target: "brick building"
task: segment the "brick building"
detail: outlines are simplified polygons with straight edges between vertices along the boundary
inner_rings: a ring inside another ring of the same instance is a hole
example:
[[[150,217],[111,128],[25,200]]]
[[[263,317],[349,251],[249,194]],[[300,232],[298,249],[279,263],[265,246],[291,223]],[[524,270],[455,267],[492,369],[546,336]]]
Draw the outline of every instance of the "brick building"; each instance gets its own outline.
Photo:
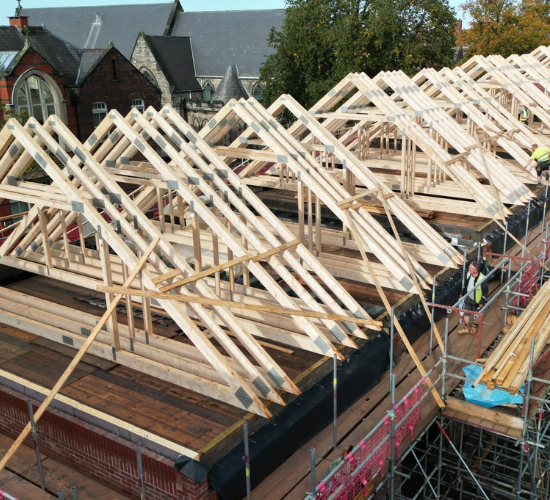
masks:
[[[0,102],[15,113],[26,112],[42,123],[51,114],[57,114],[78,138],[84,142],[106,115],[109,109],[116,109],[125,115],[133,107],[144,109],[149,106],[159,107],[161,102],[161,92],[111,44],[104,50],[82,50],[59,38],[43,27],[29,27],[25,17],[10,18],[10,26],[0,27]],[[8,216],[24,212],[27,208],[26,204],[17,202],[10,204],[4,201],[0,203],[0,228],[7,227],[15,221]],[[0,242],[8,235],[4,231],[0,236]]]
[[[162,103],[172,103],[188,121],[202,124],[220,108],[212,99],[226,73],[229,66],[235,66],[239,79],[248,94],[262,100],[262,84],[259,80],[260,66],[268,55],[275,51],[266,43],[271,28],[281,29],[285,14],[285,9],[199,12],[185,12],[179,0],[156,4],[20,9],[18,15],[28,16],[31,26],[43,26],[63,39],[82,49],[104,49],[110,42],[143,73],[162,90]]]
[[[83,50],[61,39],[43,27],[29,27],[27,17],[10,17],[10,26],[0,27],[0,101],[16,113],[26,111],[41,123],[51,114],[57,114],[81,140],[85,140],[109,109],[117,109],[122,113],[127,113],[133,107],[143,108],[152,105],[156,107],[160,106],[160,90],[143,75],[112,45],[103,50]]]
[[[150,106],[158,108],[161,102],[161,91],[124,57],[116,47],[110,45],[105,51],[84,50],[80,67],[80,73],[77,86],[74,90],[73,100],[77,109],[77,114],[81,138],[87,138],[106,115],[108,109],[115,109],[124,115],[128,113],[131,108],[137,108],[142,111]]]

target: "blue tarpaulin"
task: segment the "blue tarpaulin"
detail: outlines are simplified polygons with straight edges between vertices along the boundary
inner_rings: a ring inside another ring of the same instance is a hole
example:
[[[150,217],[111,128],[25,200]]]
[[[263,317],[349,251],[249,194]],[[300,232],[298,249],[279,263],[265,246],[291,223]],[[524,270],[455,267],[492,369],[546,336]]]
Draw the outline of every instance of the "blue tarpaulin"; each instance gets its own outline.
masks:
[[[507,391],[496,388],[492,390],[488,389],[485,385],[479,383],[476,387],[472,387],[472,382],[465,381],[463,391],[466,401],[483,407],[490,408],[506,404],[521,404],[523,401],[523,397],[519,395],[512,395]],[[475,380],[482,373],[482,367],[477,365],[468,365],[462,369],[467,379]],[[520,392],[524,392],[522,387]]]

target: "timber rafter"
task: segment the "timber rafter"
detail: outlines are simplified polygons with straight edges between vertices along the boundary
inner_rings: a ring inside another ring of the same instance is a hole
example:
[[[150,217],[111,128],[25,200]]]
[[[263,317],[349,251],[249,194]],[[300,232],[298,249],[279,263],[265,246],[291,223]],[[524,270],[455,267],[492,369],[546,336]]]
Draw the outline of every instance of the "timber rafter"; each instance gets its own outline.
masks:
[[[300,241],[275,218],[245,185],[240,191],[228,185],[229,168],[214,155],[209,161],[210,148],[174,117],[179,129],[165,119],[174,111],[167,107],[162,114],[150,109],[145,116],[134,110],[126,119],[113,110],[85,144],[81,144],[57,117],[51,116],[44,126],[31,118],[24,127],[12,120],[2,132],[0,197],[27,202],[30,207],[0,248],[1,263],[105,292],[108,306],[118,295],[107,288],[124,284],[153,239],[156,247],[144,261],[136,279],[123,291],[129,306],[136,300],[143,306],[145,330],[137,330],[129,317],[127,325],[118,324],[116,315],[112,315],[89,352],[179,384],[184,387],[265,416],[271,415],[263,400],[284,404],[279,392],[299,393],[298,389],[260,342],[271,341],[329,356],[342,357],[336,345],[356,346],[352,338],[367,338],[364,329],[380,330],[381,324],[373,320]],[[79,334],[79,313],[62,325],[47,314],[29,315],[25,298],[12,293],[1,309],[2,322],[24,326],[56,341],[79,347],[86,339]],[[187,347],[164,338],[162,343],[154,333],[150,315],[152,300],[175,321],[193,345]],[[37,162],[52,182],[48,185],[34,185],[21,179],[32,160]],[[166,234],[190,235],[191,258],[185,258]],[[137,183],[130,197],[121,186],[131,172],[134,178],[154,183]],[[205,234],[213,242],[206,252],[200,245]],[[84,237],[96,242],[95,249],[85,248]],[[156,222],[145,214],[150,210],[158,210]],[[264,215],[261,223],[248,205]],[[194,159],[194,167],[183,158],[188,155]],[[230,276],[228,281],[222,281],[222,271]],[[148,162],[132,160],[138,154]],[[151,299],[145,292],[160,294]],[[177,301],[179,296],[190,298],[184,302]],[[236,272],[243,281],[237,284]],[[165,160],[157,153],[162,149]]]

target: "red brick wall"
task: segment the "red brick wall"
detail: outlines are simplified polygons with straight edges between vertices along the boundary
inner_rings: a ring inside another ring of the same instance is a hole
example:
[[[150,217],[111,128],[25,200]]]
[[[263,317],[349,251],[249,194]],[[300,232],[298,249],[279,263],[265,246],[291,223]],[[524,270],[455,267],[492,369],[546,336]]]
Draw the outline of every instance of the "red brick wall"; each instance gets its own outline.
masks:
[[[130,497],[139,498],[139,486],[135,447],[132,443],[74,417],[69,416],[55,409],[49,409],[37,424],[40,451],[65,464]],[[153,500],[214,500],[218,498],[215,492],[209,491],[206,479],[202,484],[194,483],[173,468],[173,461],[142,449],[142,453],[146,498]],[[20,433],[29,420],[26,399],[11,390],[0,387],[0,432],[15,439]],[[33,448],[30,436],[25,443]],[[35,412],[38,406],[33,404]]]
[[[11,26],[15,26],[21,28],[27,26],[28,26],[28,17],[27,17],[21,16],[23,17],[9,17],[10,25]]]
[[[108,109],[115,109],[124,116],[130,111],[132,99],[144,99],[145,108],[152,106],[159,110],[161,103],[161,92],[138,71],[114,46],[105,56],[83,83],[79,93],[78,115],[80,124],[81,138],[83,142],[90,136],[94,129],[93,121],[92,104],[96,102],[106,102]],[[113,60],[116,66],[116,80],[113,73]]]
[[[13,73],[5,80],[0,80],[0,99],[3,104],[11,104],[12,100],[12,94],[13,88],[19,77],[25,72],[31,69],[36,69],[52,77],[61,91],[62,97],[66,104],[68,125],[72,132],[76,135],[78,134],[76,114],[76,111],[66,90],[63,83],[62,77],[56,74],[49,64],[45,62],[42,57],[31,49],[24,55],[16,67]]]

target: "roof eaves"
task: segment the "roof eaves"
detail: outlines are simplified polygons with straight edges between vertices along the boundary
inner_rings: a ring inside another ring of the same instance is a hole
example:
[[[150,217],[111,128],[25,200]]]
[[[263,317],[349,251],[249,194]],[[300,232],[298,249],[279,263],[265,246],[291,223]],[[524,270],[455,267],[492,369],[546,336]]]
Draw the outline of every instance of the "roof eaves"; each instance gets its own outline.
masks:
[[[195,92],[202,92],[203,90],[203,88],[199,86],[200,87],[192,88],[177,88],[173,91],[176,93]]]

